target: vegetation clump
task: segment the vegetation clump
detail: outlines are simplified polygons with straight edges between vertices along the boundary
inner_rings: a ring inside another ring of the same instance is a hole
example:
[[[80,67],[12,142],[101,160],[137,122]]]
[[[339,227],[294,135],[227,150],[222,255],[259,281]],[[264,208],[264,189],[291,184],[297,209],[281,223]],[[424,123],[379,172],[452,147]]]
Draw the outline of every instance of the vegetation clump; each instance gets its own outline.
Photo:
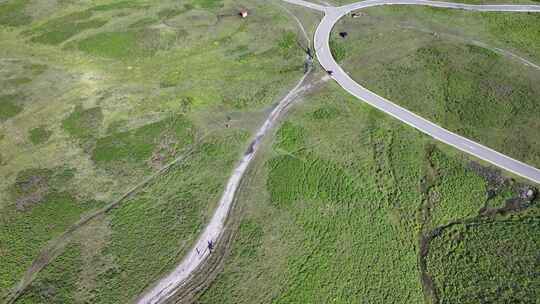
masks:
[[[13,27],[26,25],[32,22],[32,17],[25,13],[26,6],[31,0],[8,0],[0,4],[0,25],[11,26]]]
[[[1,254],[3,267],[0,268],[0,290],[5,291],[15,283],[26,269],[30,266],[34,258],[46,243],[46,242],[62,233],[79,218],[84,211],[97,207],[95,204],[87,204],[79,203],[72,195],[67,192],[54,192],[49,190],[47,194],[41,197],[40,202],[31,208],[27,208],[22,211],[14,209],[3,209],[0,222],[0,229],[3,233],[0,234]]]
[[[439,303],[532,303],[540,297],[538,273],[539,268],[538,253],[540,249],[540,242],[537,236],[540,225],[538,214],[538,206],[524,214],[512,215],[506,218],[480,220],[453,225],[445,229],[430,242],[429,253],[427,260],[428,271],[433,278]]]
[[[38,27],[24,33],[32,35],[31,41],[33,42],[53,45],[57,45],[86,30],[91,29],[99,28],[108,22],[103,19],[89,19],[93,16],[92,11],[85,11],[72,13],[65,16],[53,19]]]
[[[16,95],[0,95],[0,122],[4,121],[15,116],[21,112],[22,112],[23,108],[16,101],[21,98],[20,97]]]
[[[138,8],[142,8],[147,7],[142,5],[141,5],[135,1],[118,1],[107,4],[106,4],[94,6],[87,10],[94,12],[102,12],[114,10],[129,9]]]
[[[136,57],[150,56],[154,54],[157,49],[153,47],[145,47],[144,40],[147,39],[152,39],[157,34],[153,31],[127,31],[125,32],[102,32],[82,40],[78,42],[78,48],[83,51],[89,54],[101,57],[116,59],[124,59]]]
[[[101,107],[84,108],[80,105],[77,105],[71,114],[62,121],[62,127],[67,133],[73,137],[82,140],[86,140],[95,137],[95,130],[100,128],[102,124],[103,120],[103,113]]]
[[[346,47],[343,43],[339,42],[336,38],[332,38],[329,42],[331,50],[332,55],[337,62],[342,62],[345,58],[347,55]]]
[[[15,77],[17,78],[12,78],[7,81],[10,84],[15,86],[19,86],[30,83],[32,80],[31,78],[25,77]]]
[[[289,152],[299,152],[295,150],[302,148],[306,134],[304,129],[300,126],[292,123],[286,120],[277,132],[276,137],[276,146],[278,149],[282,149]]]
[[[339,116],[340,112],[338,108],[331,106],[324,106],[319,108],[312,113],[312,117],[317,120],[330,120],[335,118]]]
[[[53,172],[49,169],[27,169],[29,170],[24,170],[18,173],[16,180],[12,188],[12,195],[15,200],[18,209],[23,210],[37,203],[41,202],[46,195],[50,192],[49,182]]]
[[[282,33],[282,34],[278,44],[280,51],[283,57],[287,58],[294,54],[294,50],[298,47],[295,33],[291,31],[289,31]]]
[[[430,161],[432,165],[436,168],[438,177],[434,185],[429,189],[431,202],[433,204],[430,216],[431,220],[430,224],[433,228],[448,224],[457,219],[472,217],[476,216],[487,201],[487,183],[482,177],[476,174],[458,161],[450,158],[442,153],[438,149],[431,154]]]
[[[223,6],[223,0],[194,0],[193,3],[197,6],[206,9],[214,9],[219,8]]]
[[[24,292],[16,302],[21,304],[44,303],[72,303],[76,302],[77,287],[75,283],[77,278],[78,273],[82,267],[81,249],[79,245],[70,244],[61,255],[57,258],[60,263],[45,267],[43,271],[39,273],[37,277],[30,287],[24,291]]]
[[[116,131],[109,135],[98,139],[92,154],[92,159],[99,165],[105,165],[120,161],[135,164],[147,161],[152,156],[154,156],[153,161],[157,161],[161,163],[165,160],[175,155],[188,145],[194,142],[195,131],[191,122],[182,115],[177,115],[166,118],[159,121],[148,124],[133,130],[125,131]]]
[[[52,133],[52,132],[48,130],[43,126],[39,126],[41,127],[34,128],[29,131],[29,138],[32,143],[36,145],[44,143],[49,139]]]
[[[19,172],[14,183],[10,188],[11,196],[16,203],[17,209],[24,210],[32,207],[36,204],[42,202],[49,193],[62,192],[69,188],[69,182],[74,176],[74,170],[70,168],[55,168],[51,169],[47,168],[31,168]]]

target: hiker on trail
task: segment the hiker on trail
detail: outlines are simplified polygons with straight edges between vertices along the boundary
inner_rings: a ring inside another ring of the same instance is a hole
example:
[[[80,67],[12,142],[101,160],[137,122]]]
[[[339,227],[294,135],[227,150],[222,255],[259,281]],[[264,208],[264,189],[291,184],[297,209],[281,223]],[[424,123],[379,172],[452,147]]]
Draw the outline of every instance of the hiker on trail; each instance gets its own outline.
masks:
[[[208,248],[210,252],[211,253],[214,247],[212,240],[209,240],[208,243]]]
[[[196,246],[196,251],[199,256],[200,254],[200,252],[198,248]]]

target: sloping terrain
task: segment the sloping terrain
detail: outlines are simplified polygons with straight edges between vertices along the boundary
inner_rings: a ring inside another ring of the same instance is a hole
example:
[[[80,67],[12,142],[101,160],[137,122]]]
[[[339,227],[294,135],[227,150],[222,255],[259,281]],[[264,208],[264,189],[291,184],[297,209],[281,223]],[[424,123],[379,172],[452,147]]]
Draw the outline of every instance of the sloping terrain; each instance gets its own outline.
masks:
[[[98,3],[7,1],[0,4],[1,37],[8,45],[2,51],[0,83],[7,90],[0,100],[0,142],[4,180],[1,190],[1,291],[5,294],[17,286],[16,303],[129,303],[181,261],[214,210],[228,177],[257,127],[275,102],[301,76],[303,56],[294,22],[280,7],[268,2],[195,0],[188,3],[140,1],[111,1]],[[534,232],[538,224],[537,189],[431,139],[351,97],[332,81],[322,87],[314,86],[265,144],[242,184],[231,218],[227,222],[224,241],[200,271],[201,285],[188,291],[198,303],[346,303],[362,301],[373,303],[529,302],[537,298],[538,240]],[[450,127],[532,163],[537,162],[536,144],[531,134],[520,137],[520,144],[506,142],[508,136],[519,131],[534,133],[534,120],[523,116],[536,114],[535,59],[537,55],[534,17],[494,16],[487,14],[455,15],[437,10],[384,9],[341,23],[332,43],[334,55],[355,75],[386,96],[416,102],[408,105],[435,121],[441,118]],[[449,32],[444,23],[452,20],[467,30]],[[394,20],[389,24],[412,32],[377,27],[377,22]],[[378,55],[379,60],[362,59],[371,46]],[[321,72],[313,77],[319,85],[331,78]],[[494,133],[489,130],[500,121],[492,117],[501,117],[504,127]],[[239,18],[238,11],[248,8],[247,19]],[[417,14],[418,21],[409,22],[409,16]],[[505,40],[497,36],[504,29]]]
[[[419,303],[432,299],[430,285],[422,280],[423,274],[432,276],[437,290],[447,288],[439,282],[451,284],[460,280],[459,271],[452,270],[467,257],[456,254],[455,261],[445,261],[447,241],[435,238],[426,244],[426,239],[441,227],[457,221],[492,221],[498,225],[496,233],[505,233],[504,221],[499,222],[498,209],[508,204],[522,207],[506,211],[522,214],[537,204],[521,198],[522,188],[530,187],[505,178],[498,170],[486,168],[443,145],[358,102],[344,93],[334,83],[305,98],[281,126],[269,148],[259,159],[239,198],[240,220],[230,248],[216,278],[205,291],[199,293],[196,303],[329,303],[404,303]],[[488,277],[482,266],[471,261],[467,264],[470,283],[480,276]],[[528,273],[503,274],[503,269],[494,269],[503,277],[511,276],[520,282],[535,279]],[[514,258],[527,267],[535,267],[534,259],[521,260],[514,251]],[[481,245],[467,246],[472,255],[482,256]],[[529,221],[537,221],[533,211],[520,215]],[[534,285],[530,284],[520,292],[534,292]],[[531,250],[538,249],[538,242],[525,245]],[[426,248],[430,246],[425,270]],[[474,230],[466,237],[475,238]]]
[[[445,128],[535,167],[540,167],[540,147],[535,135],[540,131],[537,118],[540,114],[540,40],[540,13],[512,13],[496,12],[482,13],[445,9],[404,6],[370,8],[362,11],[363,16],[359,18],[345,18],[336,26],[332,42],[337,59],[342,61],[345,68],[357,82],[380,95]],[[349,33],[345,39],[338,36],[340,32]]]
[[[8,1],[0,2],[0,88],[0,247],[0,294],[5,295],[22,277],[42,249],[80,219],[117,200],[136,185],[175,160],[180,160],[164,174],[121,202],[117,208],[100,216],[76,231],[73,241],[57,261],[60,265],[46,269],[43,276],[53,275],[76,258],[78,267],[68,266],[73,275],[62,282],[59,278],[36,282],[20,301],[64,302],[71,298],[79,301],[124,302],[137,295],[144,287],[174,264],[207,219],[235,162],[249,138],[275,100],[302,76],[302,50],[296,45],[297,24],[277,5],[256,1],[160,1],[104,1],[94,2],[60,1]],[[249,18],[241,19],[237,13],[244,8],[250,11]],[[125,276],[132,277],[132,283],[122,281]]]
[[[196,301],[202,303],[241,303],[264,302],[291,303],[348,303],[352,302],[383,303],[408,303],[527,302],[535,301],[538,282],[535,273],[538,266],[533,253],[539,249],[538,239],[533,232],[538,219],[535,187],[505,177],[501,172],[464,158],[451,149],[435,143],[373,110],[361,106],[354,110],[344,95],[336,92],[335,87],[305,99],[307,104],[290,116],[278,132],[270,150],[262,158],[246,188],[242,216],[225,261],[218,267],[221,271],[207,289],[199,293]],[[498,54],[484,59],[471,56],[462,58],[459,52],[444,51],[434,62],[453,60],[452,68],[430,67],[417,59],[386,77],[378,76],[407,56],[409,42],[414,47],[421,43],[412,39],[412,43],[382,21],[382,28],[362,30],[378,21],[389,19],[394,10],[388,9],[377,15],[370,10],[359,19],[363,26],[349,22],[337,29],[332,45],[335,56],[351,74],[363,75],[366,88],[378,83],[379,94],[400,101],[398,96],[439,97],[422,91],[437,72],[474,84],[477,80],[473,75],[508,83],[509,79],[501,76],[502,70],[486,69],[500,66],[513,76],[514,86],[527,86],[518,92],[533,98],[537,95],[533,81],[515,77],[512,69],[537,69],[530,61],[509,51],[472,40],[470,48]],[[488,14],[475,14],[476,22],[493,21],[493,34],[505,24],[507,46],[530,45],[524,52],[535,58],[534,16],[519,17],[505,14],[499,18]],[[471,130],[482,128],[483,118],[496,111],[497,107],[456,102],[455,108],[447,105],[448,110],[479,116],[475,121],[455,123]],[[446,86],[449,102],[461,96],[483,102],[494,102],[478,90],[460,91],[460,86]],[[436,46],[457,35],[427,31]],[[507,115],[509,129],[523,127],[515,112],[501,112]],[[426,10],[418,19],[439,13],[434,20],[447,15],[436,10]],[[514,106],[537,103],[520,96]],[[375,48],[367,59],[358,60],[374,43]],[[399,15],[404,23],[414,14],[407,11]],[[532,148],[521,154],[528,157],[538,149]],[[419,90],[399,82],[418,83]],[[433,108],[423,105],[419,113],[424,114]],[[395,42],[388,51],[385,38]],[[367,69],[372,60],[380,66]],[[520,233],[520,238],[512,239],[512,233]],[[523,147],[513,147],[515,152],[524,151]],[[525,139],[534,144],[533,135]],[[423,72],[432,76],[416,77]]]

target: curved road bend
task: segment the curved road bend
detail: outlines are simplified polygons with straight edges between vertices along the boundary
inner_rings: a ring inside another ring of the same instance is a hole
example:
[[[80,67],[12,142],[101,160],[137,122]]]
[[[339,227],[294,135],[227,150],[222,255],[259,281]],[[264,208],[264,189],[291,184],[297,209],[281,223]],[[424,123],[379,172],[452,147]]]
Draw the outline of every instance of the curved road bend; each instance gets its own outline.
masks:
[[[334,71],[333,78],[347,91],[358,98],[433,137],[466,152],[540,184],[540,170],[527,165],[444,129],[381,97],[359,85],[344,72],[331,55],[329,44],[330,33],[335,23],[342,17],[351,11],[372,6],[396,4],[425,5],[429,6],[484,11],[540,12],[540,6],[528,5],[471,5],[442,2],[417,0],[394,1],[378,0],[370,0],[339,7],[324,6],[301,0],[284,0],[284,1],[324,12],[325,16],[317,28],[314,41],[316,46],[323,46],[316,54],[323,68]],[[207,247],[207,241],[217,242],[220,237],[237,189],[241,179],[259,147],[261,140],[296,96],[302,83],[306,76],[304,76],[297,85],[278,105],[271,113],[258,132],[228,181],[226,188],[210,221],[192,248],[177,267],[170,274],[163,278],[137,300],[137,303],[163,303],[182,285],[209,254]]]
[[[422,5],[435,7],[461,9],[475,11],[494,12],[498,11],[505,12],[540,12],[540,5],[473,5],[423,0],[404,0],[400,1],[380,0],[371,0],[359,2],[339,7],[327,7],[310,4],[306,5],[306,1],[298,0],[285,0],[283,1],[326,12],[316,31],[314,41],[317,51],[317,58],[324,69],[333,71],[332,77],[342,87],[351,94],[382,111],[434,138],[458,149],[532,181],[540,184],[540,170],[454,133],[447,130],[403,108],[359,85],[340,67],[331,54],[329,43],[330,36],[332,29],[339,19],[352,11],[369,7],[385,5]]]

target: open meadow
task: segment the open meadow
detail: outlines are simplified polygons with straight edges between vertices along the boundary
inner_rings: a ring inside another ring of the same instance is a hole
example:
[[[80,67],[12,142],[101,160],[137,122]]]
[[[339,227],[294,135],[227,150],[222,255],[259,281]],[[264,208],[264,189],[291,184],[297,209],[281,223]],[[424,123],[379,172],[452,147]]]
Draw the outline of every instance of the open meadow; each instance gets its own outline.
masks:
[[[510,276],[521,287],[512,297],[522,301],[533,299],[538,281],[531,276],[531,267],[535,267],[534,252],[540,246],[533,230],[538,221],[536,204],[520,198],[521,189],[528,186],[504,177],[499,170],[486,167],[357,101],[341,91],[336,84],[330,84],[308,96],[294,109],[276,132],[275,138],[257,161],[239,199],[241,218],[221,271],[208,289],[200,294],[196,303],[421,303],[434,300],[432,294],[440,295],[441,303],[462,303],[454,299],[465,299],[468,291],[460,280],[463,270],[467,273],[470,282],[480,278],[488,294],[498,285],[485,280],[496,273],[502,280]],[[499,243],[513,244],[501,214],[506,207],[513,218],[516,232],[524,234],[515,242],[528,249],[527,257],[520,256],[517,250],[510,251],[503,264],[486,269],[484,264],[474,264],[475,259],[486,259],[485,250],[495,255]],[[476,226],[483,223],[492,223],[483,229],[491,229],[493,244],[486,240],[476,244]],[[463,240],[457,239],[452,231],[461,226]],[[511,263],[519,263],[520,269],[510,269]],[[466,253],[452,251],[457,247]],[[460,221],[466,222],[445,228]],[[485,294],[479,291],[478,299]]]
[[[253,133],[276,101],[299,79],[303,71],[303,52],[297,45],[297,25],[283,9],[273,3],[247,0],[138,1],[47,1],[9,0],[0,2],[0,210],[0,296],[5,296],[21,279],[45,246],[66,242],[60,236],[81,219],[117,203],[116,207],[77,227],[50,267],[46,267],[19,300],[23,303],[61,303],[74,302],[125,303],[175,264],[211,214],[231,170]],[[249,18],[242,19],[238,14],[242,8],[250,11]],[[138,185],[134,192],[122,200],[124,194]],[[34,266],[44,266],[41,258]]]
[[[352,78],[365,87],[439,125],[514,158],[536,167],[540,167],[540,144],[538,140],[540,109],[540,13],[511,13],[495,12],[483,13],[446,9],[404,6],[388,6],[364,9],[360,18],[345,17],[336,26],[333,33],[333,51]],[[339,32],[348,32],[347,38],[340,38]]]
[[[477,4],[536,4],[540,1],[536,0],[456,0],[454,1],[442,1],[445,2],[454,2],[458,3]],[[345,5],[353,3],[358,2],[358,0],[331,0],[327,1],[323,0],[308,0],[312,2],[325,5],[324,4],[328,3],[332,5],[340,6],[341,5]]]
[[[0,301],[11,303],[131,303],[182,260],[212,215],[231,172],[248,147],[255,132],[273,108],[303,75],[306,41],[297,24],[302,21],[310,38],[321,15],[277,0],[94,0],[0,0],[0,263]],[[221,241],[191,282],[185,286],[191,302],[201,304],[304,303],[533,303],[540,298],[540,237],[540,210],[537,186],[439,142],[352,97],[315,65],[296,101],[264,141],[242,181]],[[354,79],[371,90],[447,128],[532,165],[540,168],[540,14],[478,13],[418,7],[378,7],[364,10],[360,18],[345,17],[335,28],[330,42],[336,58]]]

